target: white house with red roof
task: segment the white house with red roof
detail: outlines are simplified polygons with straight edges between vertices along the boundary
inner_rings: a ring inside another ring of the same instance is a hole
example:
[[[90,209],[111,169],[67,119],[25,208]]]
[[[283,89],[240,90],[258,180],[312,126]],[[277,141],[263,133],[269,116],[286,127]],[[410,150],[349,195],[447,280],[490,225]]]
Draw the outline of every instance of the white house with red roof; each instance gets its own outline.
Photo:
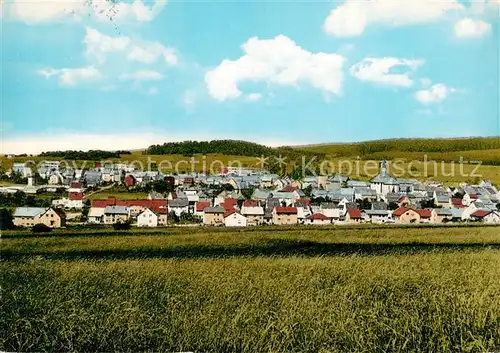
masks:
[[[331,224],[331,222],[330,218],[325,215],[321,213],[316,213],[306,217],[306,221],[305,224],[312,225],[326,225]]]
[[[489,210],[478,210],[471,214],[471,217],[473,220],[489,224],[500,224],[500,213],[499,211]]]
[[[161,209],[147,208],[137,216],[137,227],[150,227],[167,226],[167,209]]]

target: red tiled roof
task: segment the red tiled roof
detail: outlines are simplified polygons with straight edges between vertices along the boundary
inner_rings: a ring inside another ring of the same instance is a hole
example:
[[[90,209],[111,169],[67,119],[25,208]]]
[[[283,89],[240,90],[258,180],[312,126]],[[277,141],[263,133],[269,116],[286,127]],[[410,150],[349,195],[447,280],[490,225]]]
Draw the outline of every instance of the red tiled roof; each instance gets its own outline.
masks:
[[[204,208],[209,207],[210,205],[210,201],[199,201],[201,202],[197,202],[196,207],[196,212],[203,212]]]
[[[423,218],[431,218],[432,212],[430,209],[420,209],[422,210],[418,210],[417,213],[419,213],[420,217]]]
[[[473,217],[483,218],[484,217],[491,213],[491,211],[482,210],[478,210],[471,214],[472,218]]]
[[[476,194],[471,194],[469,195],[471,199],[477,199],[478,197],[478,195]]]
[[[395,216],[400,216],[407,212],[407,211],[411,209],[412,208],[404,207],[403,206],[393,211],[392,215]]]
[[[238,200],[237,199],[227,198],[226,198],[224,202],[220,204],[220,206],[225,208],[227,210],[225,211],[233,209],[237,204]]]
[[[315,214],[308,216],[307,219],[314,220],[329,220],[329,218],[323,214],[321,213],[315,213]]]
[[[297,208],[295,207],[275,207],[276,213],[283,214],[297,214]]]
[[[253,200],[246,200],[245,202],[244,200],[243,206],[246,207],[258,207],[259,205],[257,201]]]
[[[352,218],[361,218],[361,211],[359,209],[353,208],[349,208],[347,211],[351,219]]]
[[[79,192],[70,192],[69,197],[70,200],[82,200],[83,198],[83,193]]]
[[[70,184],[70,188],[81,188],[82,186],[83,185],[79,182],[73,182]]]
[[[451,202],[454,207],[457,208],[463,208],[465,207],[462,202],[462,199],[458,198],[451,198]]]
[[[406,199],[406,200],[409,199],[405,196],[401,196],[398,200],[398,202],[401,202]]]
[[[152,210],[158,214],[168,214],[168,208],[164,207],[151,207]]]
[[[226,210],[224,213],[224,218],[225,218],[235,213],[240,213],[235,209],[234,208],[232,209]]]

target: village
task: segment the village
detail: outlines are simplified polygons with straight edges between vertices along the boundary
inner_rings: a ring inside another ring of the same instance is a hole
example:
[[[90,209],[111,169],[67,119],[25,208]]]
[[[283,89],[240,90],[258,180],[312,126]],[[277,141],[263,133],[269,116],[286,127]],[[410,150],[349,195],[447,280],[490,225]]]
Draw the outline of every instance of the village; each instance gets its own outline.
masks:
[[[29,228],[41,223],[50,228],[70,227],[76,225],[98,226],[125,225],[140,227],[161,227],[175,225],[242,227],[274,225],[344,225],[365,223],[402,225],[411,224],[440,224],[466,222],[479,222],[487,224],[500,224],[500,192],[490,181],[484,180],[476,185],[463,184],[459,187],[447,187],[438,183],[424,183],[411,179],[398,179],[391,176],[385,161],[381,161],[379,174],[368,181],[354,180],[340,174],[325,176],[308,176],[298,180],[263,171],[243,168],[226,168],[217,175],[194,173],[167,175],[157,171],[140,171],[123,164],[105,167],[98,165],[90,170],[60,169],[58,161],[50,161],[38,168],[38,174],[47,180],[46,185],[35,185],[31,169],[22,163],[15,163],[11,171],[27,178],[27,186],[0,186],[0,193],[5,194],[23,193],[36,195],[40,192],[57,192],[60,197],[52,199],[50,204],[45,207],[28,206],[16,207],[13,213],[13,225]],[[119,194],[102,199],[87,199],[88,195],[119,185],[131,191],[154,183],[159,191],[151,191],[145,199],[120,198]]]

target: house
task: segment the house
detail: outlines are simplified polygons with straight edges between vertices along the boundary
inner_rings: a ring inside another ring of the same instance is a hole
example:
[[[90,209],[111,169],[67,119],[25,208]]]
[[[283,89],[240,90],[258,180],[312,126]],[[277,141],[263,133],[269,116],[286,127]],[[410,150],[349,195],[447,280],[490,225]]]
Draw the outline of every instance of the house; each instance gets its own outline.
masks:
[[[147,208],[137,216],[137,226],[142,227],[149,227],[166,226],[168,221],[167,220],[167,209],[163,209],[159,208],[160,209]]]
[[[69,198],[66,208],[82,209],[83,207],[83,193],[81,192],[70,192],[69,194]]]
[[[63,179],[62,175],[58,172],[52,172],[49,177],[48,180],[48,184],[51,185],[55,185],[62,184],[63,180]]]
[[[361,223],[363,220],[363,218],[360,210],[356,208],[348,208],[347,211],[345,218],[346,223],[350,224]]]
[[[273,224],[280,225],[293,225],[297,224],[298,220],[297,215],[297,208],[295,207],[275,207],[273,210]]]
[[[438,218],[437,217],[437,212],[433,209],[418,209],[420,210],[415,210],[419,213],[420,217],[420,223],[429,223],[434,224],[432,223],[437,223]]]
[[[326,202],[327,203],[321,203],[320,208],[320,212],[329,218],[331,222],[338,221],[344,218],[346,210],[342,205],[335,205],[334,203],[330,203]]]
[[[84,189],[81,183],[79,182],[71,182],[68,191],[70,193],[83,193]]]
[[[194,215],[201,217],[203,217],[205,208],[210,207],[210,201],[197,201],[195,205],[195,210]]]
[[[127,222],[130,216],[130,212],[127,206],[119,206],[113,205],[111,206],[106,206],[104,210],[103,218],[104,224],[110,224],[123,223]]]
[[[35,225],[40,223],[45,225],[51,228],[58,228],[65,225],[65,217],[63,213],[57,211],[53,208],[31,207],[17,207],[13,215],[13,222],[15,226],[24,227],[31,227]]]
[[[393,223],[392,211],[388,210],[388,205],[384,202],[377,201],[372,203],[370,210],[364,210],[365,218],[368,222],[379,224]]]
[[[321,213],[316,213],[307,217],[306,220],[305,224],[314,225],[326,225],[331,224],[331,222],[330,218],[326,216]]]
[[[435,219],[435,223],[447,223],[452,221],[453,217],[453,212],[448,208],[441,208],[435,210],[437,216]]]
[[[500,212],[492,210],[478,210],[471,214],[471,217],[473,220],[489,224],[500,224]]]
[[[420,223],[420,214],[415,210],[411,208],[402,206],[392,212],[392,215],[395,220],[396,225],[397,224],[407,224]]]
[[[247,225],[247,218],[241,214],[237,211],[234,209],[224,213],[224,223],[226,227],[246,227]]]
[[[215,206],[217,207],[207,207],[204,209],[203,222],[204,225],[208,225],[215,226],[224,224],[224,216],[225,210],[224,208],[220,206]]]
[[[182,213],[189,213],[189,200],[186,198],[178,198],[168,202],[168,213],[173,212],[179,217],[180,217]]]
[[[100,224],[104,222],[104,214],[105,208],[103,207],[91,207],[88,214],[87,218],[87,222],[93,224]]]
[[[259,225],[263,224],[264,220],[264,207],[260,206],[258,202],[253,200],[247,200],[243,202],[241,210],[241,214],[246,217],[248,225]]]

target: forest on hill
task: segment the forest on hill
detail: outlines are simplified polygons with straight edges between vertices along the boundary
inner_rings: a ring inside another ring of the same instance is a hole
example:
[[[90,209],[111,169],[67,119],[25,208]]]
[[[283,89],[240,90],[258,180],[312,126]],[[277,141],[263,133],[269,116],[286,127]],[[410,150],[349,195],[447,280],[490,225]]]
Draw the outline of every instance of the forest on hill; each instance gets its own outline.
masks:
[[[151,145],[142,153],[146,155],[178,155],[191,156],[197,154],[217,154],[256,157],[274,155],[281,155],[289,158],[294,159],[303,155],[311,156],[324,157],[325,153],[313,151],[302,151],[289,147],[280,147],[274,148],[251,142],[236,140],[214,140],[210,141],[195,141],[169,142],[159,145]]]

